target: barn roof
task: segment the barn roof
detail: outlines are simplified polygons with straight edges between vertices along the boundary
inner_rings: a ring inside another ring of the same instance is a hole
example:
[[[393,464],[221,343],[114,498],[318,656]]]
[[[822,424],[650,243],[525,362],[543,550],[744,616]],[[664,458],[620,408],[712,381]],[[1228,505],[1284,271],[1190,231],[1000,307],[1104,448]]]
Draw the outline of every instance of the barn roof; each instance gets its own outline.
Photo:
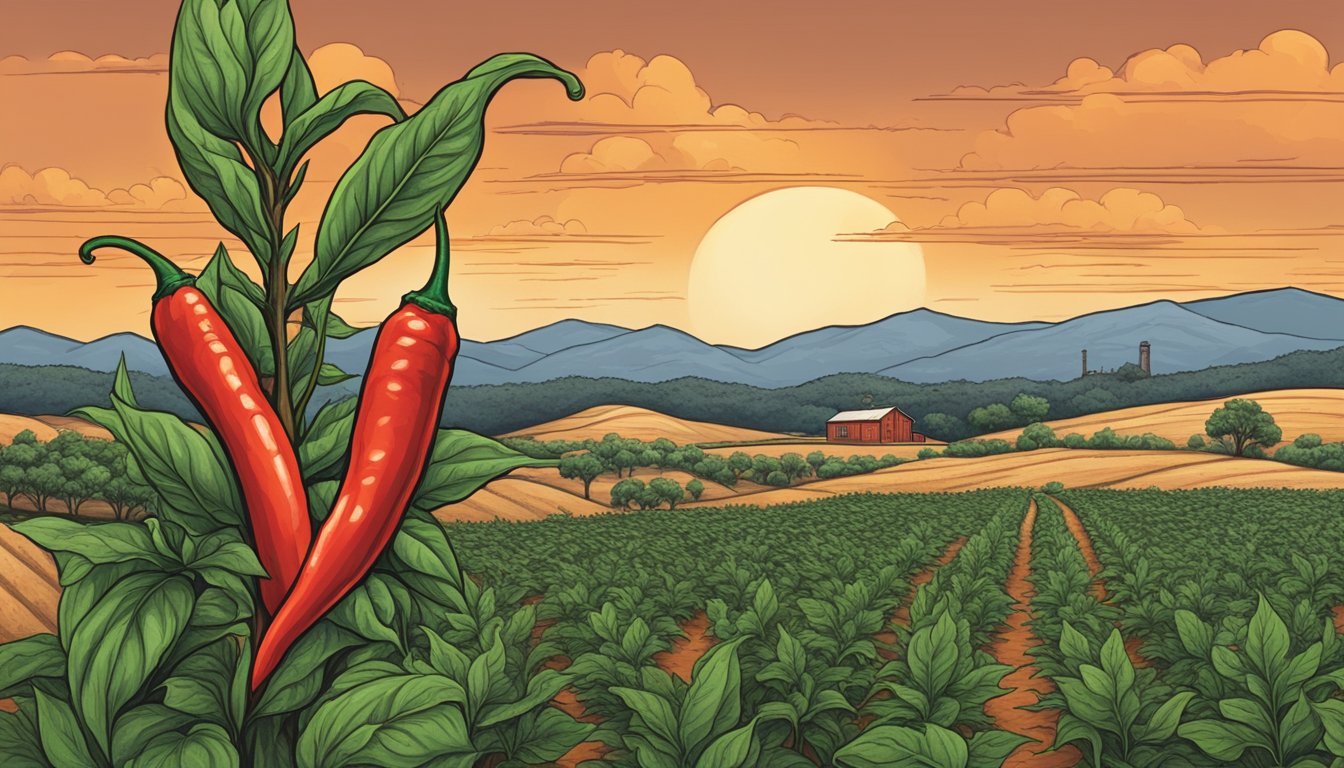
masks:
[[[827,423],[836,422],[873,421],[880,420],[892,411],[900,411],[895,406],[891,407],[861,410],[841,411],[829,419]],[[901,411],[902,414],[908,416]]]

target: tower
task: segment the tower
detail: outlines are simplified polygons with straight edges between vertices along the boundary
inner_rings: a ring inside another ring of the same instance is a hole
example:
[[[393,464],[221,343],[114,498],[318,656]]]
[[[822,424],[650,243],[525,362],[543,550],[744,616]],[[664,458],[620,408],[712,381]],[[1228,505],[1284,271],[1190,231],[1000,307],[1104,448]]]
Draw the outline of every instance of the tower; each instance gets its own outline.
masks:
[[[1083,377],[1087,376],[1089,372],[1088,367],[1087,354],[1087,350],[1083,349],[1081,353],[1082,361],[1082,375]]]
[[[1149,342],[1145,340],[1140,342],[1139,349],[1139,367],[1147,374],[1151,374],[1151,366],[1150,362],[1151,346]]]

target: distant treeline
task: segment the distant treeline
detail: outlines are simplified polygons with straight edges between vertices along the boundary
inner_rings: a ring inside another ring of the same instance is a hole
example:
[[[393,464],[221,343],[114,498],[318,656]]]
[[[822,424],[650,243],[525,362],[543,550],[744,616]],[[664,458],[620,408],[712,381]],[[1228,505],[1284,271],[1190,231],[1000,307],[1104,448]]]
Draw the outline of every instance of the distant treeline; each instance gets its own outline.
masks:
[[[556,419],[598,405],[617,403],[647,408],[679,417],[771,431],[821,434],[825,421],[839,410],[896,404],[918,422],[931,412],[948,415],[916,428],[937,439],[954,440],[971,436],[978,431],[966,424],[972,409],[1008,403],[1022,393],[1047,399],[1052,420],[1136,405],[1215,398],[1263,390],[1344,386],[1344,348],[1324,352],[1299,351],[1264,362],[1209,368],[1201,371],[1137,377],[1121,372],[1058,382],[1014,378],[975,383],[962,381],[937,384],[913,384],[874,374],[841,374],[824,377],[802,385],[776,389],[721,383],[692,377],[659,383],[640,383],[618,379],[569,377],[542,383],[454,387],[450,390],[444,412],[443,424],[489,434],[501,434]],[[61,413],[83,404],[106,404],[112,376],[77,368],[0,365],[0,411],[31,415]],[[142,404],[195,418],[194,410],[169,379],[132,374]],[[342,395],[355,389],[356,381],[332,390]]]

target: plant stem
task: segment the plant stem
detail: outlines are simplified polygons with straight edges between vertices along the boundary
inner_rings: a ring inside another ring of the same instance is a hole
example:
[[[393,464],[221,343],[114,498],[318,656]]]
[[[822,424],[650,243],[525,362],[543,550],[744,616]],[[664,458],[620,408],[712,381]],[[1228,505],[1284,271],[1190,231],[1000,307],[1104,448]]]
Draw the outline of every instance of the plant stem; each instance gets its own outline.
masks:
[[[258,163],[258,175],[262,183],[263,204],[268,214],[268,237],[271,247],[266,289],[266,323],[273,351],[274,380],[272,386],[271,399],[277,415],[289,439],[295,440],[296,428],[287,355],[288,331],[287,293],[289,288],[285,261],[281,250],[285,191],[270,168]]]

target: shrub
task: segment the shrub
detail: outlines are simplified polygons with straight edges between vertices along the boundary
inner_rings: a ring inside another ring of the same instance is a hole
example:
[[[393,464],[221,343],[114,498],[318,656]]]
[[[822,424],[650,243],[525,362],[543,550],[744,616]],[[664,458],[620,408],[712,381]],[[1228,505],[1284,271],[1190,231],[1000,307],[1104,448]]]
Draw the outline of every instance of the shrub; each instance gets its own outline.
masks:
[[[917,453],[917,458],[920,460],[932,459],[943,455],[936,449],[927,447],[922,449]]]
[[[1197,434],[1192,434],[1187,441],[1187,448],[1194,450],[1204,450],[1207,444],[1204,436]]]
[[[1049,494],[1057,494],[1063,492],[1065,488],[1064,484],[1059,481],[1050,481],[1042,486],[1042,491]]]

